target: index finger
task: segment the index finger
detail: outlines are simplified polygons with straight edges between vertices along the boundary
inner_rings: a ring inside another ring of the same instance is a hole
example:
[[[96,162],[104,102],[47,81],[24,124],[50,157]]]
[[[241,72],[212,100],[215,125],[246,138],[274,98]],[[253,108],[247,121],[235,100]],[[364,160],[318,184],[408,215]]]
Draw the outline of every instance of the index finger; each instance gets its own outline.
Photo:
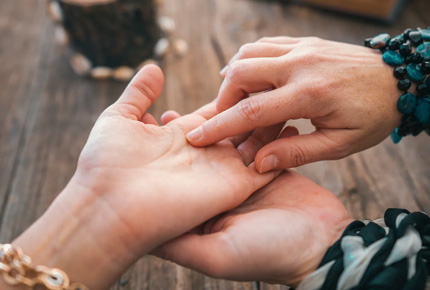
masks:
[[[201,116],[207,120],[208,120],[217,114],[218,114],[217,107],[216,109],[216,104],[215,100],[212,100],[211,102],[195,110],[192,114],[196,114]]]
[[[255,58],[259,58],[278,57],[283,55],[289,52],[294,48],[294,44],[279,44],[267,42],[256,42],[254,43],[250,43],[244,44],[234,56],[230,60],[226,66],[220,71],[220,75],[225,78],[230,65],[236,61],[246,59]]]
[[[296,119],[308,116],[307,107],[308,109],[306,98],[293,98],[296,94],[293,86],[289,85],[282,88],[250,97],[241,101],[234,106],[208,120],[200,126],[187,134],[188,141],[194,146],[205,146],[213,144],[226,138],[238,135],[252,130],[256,128],[266,127],[292,119]]]
[[[217,108],[219,111],[223,111],[231,107],[243,99],[247,98],[249,94],[261,92],[282,86],[290,73],[290,69],[285,69],[285,63],[278,58],[256,58],[252,59],[239,60],[230,65],[227,75],[222,84],[217,97]]]

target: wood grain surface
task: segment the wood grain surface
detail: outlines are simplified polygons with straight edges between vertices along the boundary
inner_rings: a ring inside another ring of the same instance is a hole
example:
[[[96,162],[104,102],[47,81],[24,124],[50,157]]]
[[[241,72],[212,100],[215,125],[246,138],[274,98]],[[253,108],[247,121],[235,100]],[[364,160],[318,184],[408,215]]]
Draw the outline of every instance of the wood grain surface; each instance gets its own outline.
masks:
[[[398,7],[402,4],[403,0],[339,0],[298,0],[301,2],[299,3],[312,4],[320,7],[327,8],[359,15],[380,19],[384,19],[386,20],[390,19]]]
[[[78,156],[98,115],[117,98],[125,87],[125,83],[92,81],[75,75],[68,64],[69,50],[54,41],[54,27],[47,15],[44,0],[0,0],[0,225],[0,242],[11,241],[40,216],[74,173]],[[407,27],[427,27],[430,23],[427,0],[413,0],[409,2],[397,23],[389,27],[362,20],[299,6],[244,0],[165,0],[160,14],[175,18],[177,26],[176,36],[187,39],[191,52],[182,59],[169,56],[160,64],[166,75],[166,86],[160,99],[150,110],[157,118],[166,109],[174,109],[182,113],[187,113],[210,101],[216,96],[221,81],[218,72],[243,43],[256,41],[259,37],[279,35],[304,36],[313,35],[328,39],[358,44],[362,45],[362,39],[384,31],[395,34]],[[301,167],[299,171],[336,194],[355,218],[378,218],[389,207],[399,207],[430,212],[430,138],[424,134],[416,138],[408,137],[398,145],[393,145],[389,139],[373,148],[342,160],[321,162]],[[288,287],[254,282],[241,283],[213,279],[164,261],[149,256],[142,259],[126,272],[112,289],[123,290],[162,289],[259,290],[284,290]],[[298,122],[301,130],[310,130],[307,122]]]

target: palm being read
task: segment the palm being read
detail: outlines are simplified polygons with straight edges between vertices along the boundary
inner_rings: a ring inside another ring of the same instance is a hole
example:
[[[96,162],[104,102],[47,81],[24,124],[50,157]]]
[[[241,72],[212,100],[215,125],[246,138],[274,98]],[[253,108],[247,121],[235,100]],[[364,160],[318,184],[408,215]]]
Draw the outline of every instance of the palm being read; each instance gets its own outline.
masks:
[[[294,171],[286,171],[265,187],[255,193],[240,206],[207,222],[200,233],[188,233],[162,246],[152,253],[156,255],[213,277],[244,281],[258,280],[273,283],[295,286],[306,276],[317,268],[327,250],[340,236],[348,224],[352,221],[343,204],[329,191],[321,187]]]
[[[163,79],[161,71],[155,65],[144,69],[129,86],[119,100],[104,112],[95,125],[80,157],[75,178],[82,184],[101,197],[104,204],[111,212],[112,227],[118,226],[118,233],[123,232],[122,240],[129,249],[139,249],[138,254],[148,250],[139,248],[140,240],[151,238],[153,246],[179,235],[221,212],[234,208],[242,202],[253,192],[271,181],[279,172],[266,175],[259,175],[252,166],[246,166],[231,140],[225,140],[207,148],[195,148],[186,141],[185,134],[212,116],[215,106],[211,104],[193,113],[177,119],[162,127],[158,126],[153,117],[145,112],[159,95],[162,89]]]

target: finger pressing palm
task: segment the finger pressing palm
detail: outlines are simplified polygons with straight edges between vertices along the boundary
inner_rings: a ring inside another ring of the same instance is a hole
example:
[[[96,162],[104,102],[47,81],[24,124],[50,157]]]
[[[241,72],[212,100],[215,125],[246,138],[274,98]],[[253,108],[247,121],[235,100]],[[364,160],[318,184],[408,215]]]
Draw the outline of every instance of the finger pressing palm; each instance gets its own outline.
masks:
[[[121,246],[129,248],[135,258],[152,247],[180,235],[208,219],[224,211],[234,208],[242,202],[254,191],[271,181],[277,174],[260,175],[251,167],[246,166],[232,142],[227,140],[206,148],[195,148],[186,141],[185,134],[194,127],[204,122],[214,107],[209,106],[189,115],[177,119],[162,127],[156,125],[155,119],[145,112],[159,95],[163,84],[163,77],[159,67],[149,66],[138,74],[115,104],[108,108],[99,118],[80,157],[74,181],[93,191],[93,196],[87,197],[86,201],[95,203],[94,208],[103,207],[103,213],[100,218],[113,229]],[[141,241],[150,237],[152,240],[144,250],[141,245]]]

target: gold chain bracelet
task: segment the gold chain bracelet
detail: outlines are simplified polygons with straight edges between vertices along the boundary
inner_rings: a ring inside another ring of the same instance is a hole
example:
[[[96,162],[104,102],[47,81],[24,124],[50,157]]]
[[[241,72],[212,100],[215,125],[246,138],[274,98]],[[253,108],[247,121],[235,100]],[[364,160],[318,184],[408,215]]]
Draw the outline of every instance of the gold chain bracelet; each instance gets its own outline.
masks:
[[[42,266],[32,266],[30,257],[25,255],[20,248],[9,244],[0,244],[0,271],[6,284],[13,286],[18,285],[25,285],[32,288],[38,286],[46,287],[44,289],[55,290],[90,290],[85,286],[78,283],[70,283],[68,275],[59,269]]]

